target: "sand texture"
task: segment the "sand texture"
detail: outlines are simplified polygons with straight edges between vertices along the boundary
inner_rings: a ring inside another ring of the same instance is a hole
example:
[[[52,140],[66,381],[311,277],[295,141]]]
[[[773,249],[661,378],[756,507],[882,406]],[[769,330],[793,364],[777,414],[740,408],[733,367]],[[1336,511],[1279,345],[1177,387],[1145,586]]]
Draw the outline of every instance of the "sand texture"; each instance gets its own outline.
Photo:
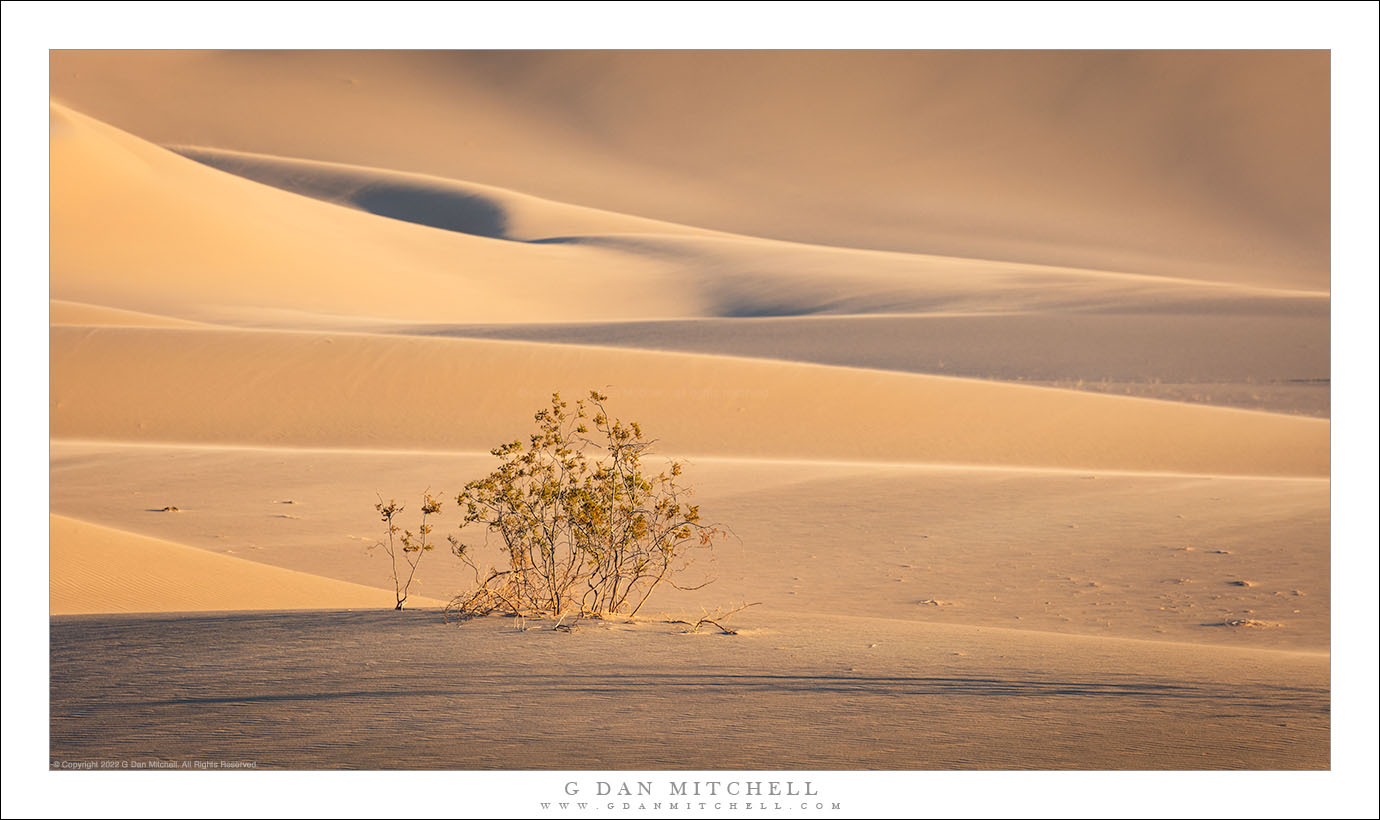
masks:
[[[681,634],[676,627],[588,624],[567,635],[540,623],[519,634],[508,619],[467,625],[462,633],[421,611],[74,617],[53,621],[54,747],[75,758],[114,756],[227,760],[272,767],[626,769],[1324,768],[1328,765],[1328,664],[1325,656],[917,624],[853,617],[801,618],[764,610],[736,636]],[[187,724],[214,727],[204,735],[188,736]]]

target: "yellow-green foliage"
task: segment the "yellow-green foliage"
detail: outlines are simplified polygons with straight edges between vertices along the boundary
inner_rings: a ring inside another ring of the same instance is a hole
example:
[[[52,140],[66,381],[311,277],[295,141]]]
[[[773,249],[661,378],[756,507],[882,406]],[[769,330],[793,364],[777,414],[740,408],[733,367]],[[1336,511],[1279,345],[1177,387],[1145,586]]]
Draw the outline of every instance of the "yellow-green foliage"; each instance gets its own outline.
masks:
[[[475,571],[476,587],[454,598],[446,613],[462,619],[497,611],[520,615],[577,613],[588,616],[636,614],[653,590],[685,568],[688,548],[710,547],[721,530],[702,523],[699,507],[685,502],[691,491],[682,485],[683,463],[673,460],[655,476],[645,472],[642,462],[653,446],[636,422],[624,423],[607,414],[604,395],[592,390],[587,399],[576,402],[574,408],[554,393],[549,407],[535,413],[536,430],[526,441],[514,440],[490,451],[501,463],[486,477],[470,482],[457,497],[467,527],[474,524],[502,539],[504,564],[481,573],[471,546],[450,535],[453,553]]]

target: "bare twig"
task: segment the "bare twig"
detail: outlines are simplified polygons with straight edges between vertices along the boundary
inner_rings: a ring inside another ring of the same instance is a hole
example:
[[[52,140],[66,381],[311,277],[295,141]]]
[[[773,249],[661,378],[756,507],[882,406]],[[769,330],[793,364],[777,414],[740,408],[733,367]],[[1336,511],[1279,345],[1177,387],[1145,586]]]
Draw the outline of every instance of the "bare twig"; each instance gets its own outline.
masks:
[[[761,605],[759,601],[745,604],[727,612],[721,613],[717,611],[711,614],[706,612],[704,616],[692,623],[686,620],[678,619],[666,620],[670,624],[681,624],[690,626],[689,633],[697,633],[704,625],[712,625],[718,628],[723,635],[737,635],[737,631],[724,626],[721,622],[727,619],[733,615],[753,606]]]

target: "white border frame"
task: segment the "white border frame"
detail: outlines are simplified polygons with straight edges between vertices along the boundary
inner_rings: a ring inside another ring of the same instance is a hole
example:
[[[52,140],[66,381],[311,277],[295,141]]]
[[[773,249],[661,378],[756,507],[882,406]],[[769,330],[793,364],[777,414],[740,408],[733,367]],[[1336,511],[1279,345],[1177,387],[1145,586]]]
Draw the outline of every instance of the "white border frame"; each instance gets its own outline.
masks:
[[[47,772],[47,616],[41,579],[47,576],[46,524],[47,418],[47,77],[49,48],[302,48],[1331,48],[1333,56],[1333,751],[1331,773],[792,773],[793,779],[814,779],[846,806],[837,816],[1158,816],[1191,812],[1205,816],[1374,816],[1377,810],[1376,612],[1377,382],[1376,5],[1369,3],[460,3],[321,4],[287,3],[8,3],[3,6],[3,491],[3,814],[93,816],[396,815],[400,806],[390,795],[408,794],[403,813],[502,816],[527,809],[501,797],[514,791],[557,794],[567,780],[618,779],[620,773],[264,773],[247,790],[235,774],[83,775],[79,789],[62,773]]]

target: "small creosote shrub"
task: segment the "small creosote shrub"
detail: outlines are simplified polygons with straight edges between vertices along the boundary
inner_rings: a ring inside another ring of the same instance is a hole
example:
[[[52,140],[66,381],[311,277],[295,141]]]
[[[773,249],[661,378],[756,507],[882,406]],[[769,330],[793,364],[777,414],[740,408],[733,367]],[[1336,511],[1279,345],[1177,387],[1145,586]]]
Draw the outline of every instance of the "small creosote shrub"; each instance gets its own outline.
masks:
[[[699,507],[686,501],[692,491],[682,483],[683,463],[671,460],[660,473],[649,474],[643,464],[653,445],[636,422],[624,423],[608,415],[605,396],[593,390],[586,400],[576,401],[573,408],[556,393],[549,407],[535,413],[536,431],[525,441],[512,441],[491,451],[501,462],[488,476],[468,483],[456,499],[464,514],[463,528],[478,527],[502,541],[501,565],[481,571],[473,546],[449,535],[453,553],[475,573],[475,588],[456,596],[446,608],[446,618],[462,620],[495,612],[521,616],[578,614],[585,617],[634,616],[661,583],[690,590],[674,579],[688,567],[692,550],[711,547],[724,530],[702,522]]]
[[[372,548],[384,550],[391,562],[392,579],[395,586],[396,610],[402,610],[406,601],[419,564],[426,553],[434,549],[434,544],[427,541],[427,536],[434,530],[427,518],[440,513],[442,503],[428,492],[423,493],[420,524],[416,533],[399,527],[396,520],[405,508],[392,499],[385,503],[381,497],[375,506],[386,529],[386,538],[374,544]]]

